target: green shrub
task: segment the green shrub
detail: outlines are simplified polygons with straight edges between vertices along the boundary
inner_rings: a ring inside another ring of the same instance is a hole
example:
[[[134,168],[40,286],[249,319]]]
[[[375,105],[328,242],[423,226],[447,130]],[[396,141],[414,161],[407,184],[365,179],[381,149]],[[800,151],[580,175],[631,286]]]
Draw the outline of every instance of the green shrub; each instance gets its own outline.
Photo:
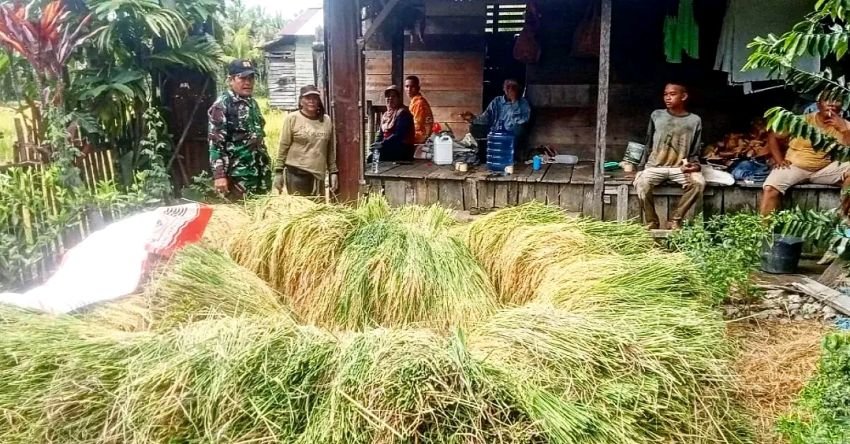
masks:
[[[720,304],[729,296],[731,291],[739,291],[746,295],[751,291],[751,275],[759,266],[763,245],[771,237],[772,224],[764,221],[759,215],[750,213],[738,213],[714,216],[704,223],[689,222],[669,239],[669,248],[684,253],[696,263],[703,276],[713,300]]]
[[[793,444],[842,444],[850,442],[850,333],[838,333],[829,336],[824,340],[822,357],[815,377],[807,383],[792,413],[781,419],[778,426],[781,433]]]

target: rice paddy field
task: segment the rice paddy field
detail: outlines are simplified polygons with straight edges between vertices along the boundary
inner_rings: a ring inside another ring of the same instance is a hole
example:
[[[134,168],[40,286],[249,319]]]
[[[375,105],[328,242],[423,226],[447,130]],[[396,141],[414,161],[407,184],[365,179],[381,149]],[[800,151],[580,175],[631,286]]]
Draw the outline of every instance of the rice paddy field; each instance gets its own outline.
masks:
[[[632,225],[571,218],[556,209],[533,203],[498,211],[468,223],[458,223],[448,210],[438,207],[390,208],[384,199],[374,196],[353,207],[319,204],[295,197],[273,197],[241,205],[218,206],[202,242],[183,250],[157,269],[141,294],[65,316],[51,316],[0,307],[0,442],[171,443],[180,442],[373,444],[572,443],[750,443],[756,438],[738,398],[732,344],[727,341],[726,327],[695,267],[686,256],[658,251],[646,232]]]

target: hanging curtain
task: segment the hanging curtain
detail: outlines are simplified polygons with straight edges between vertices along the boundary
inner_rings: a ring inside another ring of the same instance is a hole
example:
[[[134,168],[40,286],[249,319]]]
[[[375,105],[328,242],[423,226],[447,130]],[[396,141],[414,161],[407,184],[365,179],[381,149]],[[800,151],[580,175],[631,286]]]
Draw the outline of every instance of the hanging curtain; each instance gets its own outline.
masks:
[[[678,16],[666,16],[664,24],[664,41],[665,55],[668,63],[681,63],[683,53],[694,59],[699,59],[699,28],[694,13],[693,0],[679,0]]]

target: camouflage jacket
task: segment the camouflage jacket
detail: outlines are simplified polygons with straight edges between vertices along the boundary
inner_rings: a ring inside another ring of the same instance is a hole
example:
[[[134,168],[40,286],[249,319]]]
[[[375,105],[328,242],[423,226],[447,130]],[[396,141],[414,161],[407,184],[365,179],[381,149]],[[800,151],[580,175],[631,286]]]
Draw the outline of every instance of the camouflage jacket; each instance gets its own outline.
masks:
[[[209,110],[209,155],[214,178],[228,178],[246,188],[248,192],[257,193],[268,191],[266,183],[270,184],[271,172],[265,142],[264,121],[258,103],[251,97],[243,98],[228,90],[219,97]]]

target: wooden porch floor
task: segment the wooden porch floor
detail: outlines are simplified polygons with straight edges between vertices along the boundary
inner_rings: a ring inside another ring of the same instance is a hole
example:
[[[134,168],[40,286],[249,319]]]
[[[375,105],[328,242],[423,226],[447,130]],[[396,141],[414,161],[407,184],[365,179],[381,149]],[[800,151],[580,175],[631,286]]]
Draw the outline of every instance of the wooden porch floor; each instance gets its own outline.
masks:
[[[380,165],[378,173],[372,172],[370,164],[365,167],[366,192],[384,193],[392,205],[412,204],[427,205],[438,203],[453,209],[464,210],[501,208],[536,200],[562,208],[569,213],[590,215],[594,204],[593,185],[593,162],[582,162],[574,166],[556,164],[546,165],[534,172],[530,165],[516,165],[514,175],[504,176],[490,174],[483,165],[466,172],[455,172],[453,166],[437,166],[427,161],[417,161],[412,164],[402,165],[388,162]],[[740,182],[732,187],[709,186],[690,214],[701,213],[707,216],[720,213],[739,211],[756,211],[761,197],[761,184]],[[631,179],[625,178],[622,172],[606,173],[603,201],[603,220],[624,220],[641,218],[641,211]],[[839,203],[839,191],[837,187],[806,184],[796,186],[786,196],[783,203],[785,208],[796,207],[818,209],[836,208]],[[655,188],[656,210],[664,224],[682,193],[680,186],[663,186]]]

